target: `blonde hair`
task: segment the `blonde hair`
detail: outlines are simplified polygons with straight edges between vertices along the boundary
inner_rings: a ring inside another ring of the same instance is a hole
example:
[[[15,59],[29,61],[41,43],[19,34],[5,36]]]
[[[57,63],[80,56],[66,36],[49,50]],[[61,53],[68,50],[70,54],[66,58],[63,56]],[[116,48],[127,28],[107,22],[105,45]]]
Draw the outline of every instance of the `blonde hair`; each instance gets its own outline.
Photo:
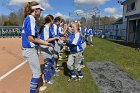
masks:
[[[83,36],[80,30],[80,26],[79,22],[74,22],[71,24],[75,24],[77,28],[77,30],[80,34],[80,36],[82,36],[83,38]]]
[[[31,1],[33,2],[28,2],[25,4],[24,11],[24,18],[28,15],[29,15],[35,10],[31,9],[32,6],[39,5],[39,3],[35,1]]]

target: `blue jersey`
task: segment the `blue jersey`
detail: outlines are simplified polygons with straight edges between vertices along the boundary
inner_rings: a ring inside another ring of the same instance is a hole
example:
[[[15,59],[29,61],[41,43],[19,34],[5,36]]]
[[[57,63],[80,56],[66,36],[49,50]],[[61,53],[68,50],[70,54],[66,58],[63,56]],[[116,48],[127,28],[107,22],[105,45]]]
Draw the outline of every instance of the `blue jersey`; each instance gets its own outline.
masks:
[[[69,46],[70,52],[73,52],[71,53],[75,52],[73,53],[78,52],[84,51],[83,50],[83,49],[81,45],[82,43],[82,37],[81,37],[79,32],[75,33],[73,33],[69,34],[68,42],[76,46],[70,47]]]
[[[54,35],[57,36],[59,36],[61,33],[60,34],[58,24],[53,24],[52,27],[53,32],[54,30]]]
[[[82,36],[82,43],[86,42],[85,41],[85,29],[84,28],[80,28],[80,29]]]
[[[89,35],[89,32],[87,28],[85,30],[85,34],[88,35]]]
[[[57,24],[53,24],[53,29],[55,37],[56,36],[58,36],[58,25]]]
[[[91,36],[95,35],[93,33],[93,30],[91,29],[89,29],[89,35]]]
[[[42,40],[46,40],[50,38],[54,38],[54,36],[51,30],[52,30],[50,26],[46,25],[45,25],[40,34],[40,39]],[[54,45],[55,44],[53,40],[52,42],[49,43],[52,43]],[[40,45],[43,47],[45,47],[45,45]]]
[[[53,24],[52,28],[54,32],[55,36],[64,36],[60,33],[62,33],[63,29],[62,27],[58,27],[58,24]]]
[[[68,34],[68,42],[71,43],[72,43],[73,37],[74,39],[74,34],[70,32]]]
[[[58,30],[59,37],[60,36],[62,36],[63,29],[64,28],[60,26]]]
[[[80,32],[82,33],[82,36],[85,36],[85,29],[84,28],[80,28]]]
[[[22,29],[22,36],[21,34],[22,38],[22,47],[25,48],[31,48],[37,46],[39,45],[35,43],[29,41],[28,36],[32,36],[36,38],[38,38],[38,26],[35,19],[32,15],[28,15],[24,20],[23,26]]]
[[[55,37],[54,26],[52,26],[54,25],[50,26],[50,30],[53,36],[54,37]]]

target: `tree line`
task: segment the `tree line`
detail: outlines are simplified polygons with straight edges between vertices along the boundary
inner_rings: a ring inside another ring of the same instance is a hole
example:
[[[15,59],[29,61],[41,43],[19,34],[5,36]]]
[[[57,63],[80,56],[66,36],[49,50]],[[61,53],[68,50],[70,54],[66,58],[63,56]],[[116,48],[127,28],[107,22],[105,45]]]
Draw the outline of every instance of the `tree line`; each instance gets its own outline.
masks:
[[[8,15],[0,15],[0,26],[22,26],[24,17],[23,10],[24,9],[20,9],[16,12],[12,12]],[[92,26],[94,28],[98,29],[99,25],[105,24],[109,24],[115,21],[116,19],[113,17],[106,17],[108,16],[101,17],[93,15],[91,18],[80,17],[82,18],[78,19],[84,24],[82,25]],[[38,20],[39,25],[40,27],[43,23],[43,17],[40,17]]]
[[[107,16],[101,17],[93,15],[91,18],[80,17],[82,18],[80,19],[84,26],[85,25],[89,27],[91,27],[95,29],[99,29],[99,25],[109,24],[113,23],[116,19],[116,18],[112,16],[110,17]]]
[[[0,26],[21,26],[23,23],[24,16],[23,15],[23,9],[20,9],[16,12],[12,12],[8,15],[0,15]]]

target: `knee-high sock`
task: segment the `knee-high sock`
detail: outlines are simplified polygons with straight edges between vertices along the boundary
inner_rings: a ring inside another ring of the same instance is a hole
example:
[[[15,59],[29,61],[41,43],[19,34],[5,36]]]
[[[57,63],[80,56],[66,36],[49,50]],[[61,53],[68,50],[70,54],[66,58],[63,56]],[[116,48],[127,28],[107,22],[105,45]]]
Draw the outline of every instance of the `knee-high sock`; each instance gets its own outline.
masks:
[[[79,69],[78,74],[79,76],[83,76],[81,69],[80,71]]]
[[[52,75],[55,75],[56,73],[56,71],[54,67],[52,67],[51,70]]]
[[[51,70],[52,65],[49,61],[46,65],[45,63],[44,70],[44,78],[45,82],[46,82],[50,81],[51,77],[51,73],[50,68]]]
[[[52,64],[50,65],[52,65],[51,70],[51,74],[54,75],[56,74],[56,71],[54,67],[55,63],[54,57],[51,61]]]
[[[83,60],[81,60],[80,65],[83,65]]]
[[[74,76],[76,75],[74,70],[71,70],[71,75]]]
[[[30,93],[36,93],[37,87],[38,89],[38,84],[39,78],[34,78],[32,77],[30,84]]]

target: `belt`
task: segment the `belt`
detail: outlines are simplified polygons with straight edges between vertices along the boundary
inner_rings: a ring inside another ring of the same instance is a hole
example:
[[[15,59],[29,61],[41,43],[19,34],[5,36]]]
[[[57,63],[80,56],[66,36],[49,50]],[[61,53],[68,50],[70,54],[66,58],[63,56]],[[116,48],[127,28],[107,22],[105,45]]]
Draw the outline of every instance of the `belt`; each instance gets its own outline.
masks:
[[[23,50],[35,48],[36,47],[31,47],[29,48],[20,48]]]

